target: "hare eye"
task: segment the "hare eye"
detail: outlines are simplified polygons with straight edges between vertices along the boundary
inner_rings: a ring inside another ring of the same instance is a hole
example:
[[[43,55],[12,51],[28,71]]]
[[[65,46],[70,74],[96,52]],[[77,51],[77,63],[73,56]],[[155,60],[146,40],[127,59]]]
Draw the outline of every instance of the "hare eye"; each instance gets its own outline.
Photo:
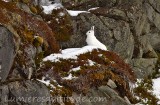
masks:
[[[89,31],[89,33],[90,33],[90,32]]]

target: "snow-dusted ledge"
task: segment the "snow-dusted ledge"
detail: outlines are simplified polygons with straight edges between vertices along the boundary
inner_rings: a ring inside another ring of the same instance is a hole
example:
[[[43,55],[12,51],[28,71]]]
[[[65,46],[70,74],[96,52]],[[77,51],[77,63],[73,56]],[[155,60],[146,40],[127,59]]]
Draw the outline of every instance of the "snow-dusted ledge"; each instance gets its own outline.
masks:
[[[49,61],[47,60],[54,62],[60,61],[58,60],[60,59],[77,59],[77,56],[81,54],[83,54],[89,52],[90,52],[95,49],[100,49],[98,47],[94,46],[85,46],[81,48],[68,48],[61,51],[63,52],[56,54],[52,54],[44,58],[43,61]]]

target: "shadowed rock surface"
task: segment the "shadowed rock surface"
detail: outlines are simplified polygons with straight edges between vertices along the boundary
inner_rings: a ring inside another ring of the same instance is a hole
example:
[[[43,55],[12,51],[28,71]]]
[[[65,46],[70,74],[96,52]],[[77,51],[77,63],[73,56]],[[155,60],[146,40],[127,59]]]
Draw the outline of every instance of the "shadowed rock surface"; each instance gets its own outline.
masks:
[[[5,81],[9,73],[13,63],[15,55],[15,48],[14,44],[13,35],[10,31],[9,33],[9,30],[2,26],[0,26],[0,56],[1,66],[2,64],[1,68],[0,77],[1,77],[1,81]]]
[[[136,72],[138,78],[147,77],[148,75],[149,74],[154,72],[154,70],[157,60],[157,55],[155,51],[159,51],[159,32],[157,28],[159,28],[158,23],[159,25],[159,20],[158,16],[159,14],[154,7],[158,8],[154,3],[153,1],[145,2],[133,0],[133,1],[126,0],[122,2],[121,0],[115,1],[115,2],[111,0],[107,1],[103,0],[96,0],[96,2],[90,4],[91,7],[86,6],[88,5],[83,5],[84,2],[88,3],[90,0],[86,1],[78,2],[75,1],[75,6],[73,6],[73,9],[83,9],[87,10],[92,7],[95,7],[91,5],[94,4],[99,8],[92,10],[88,10],[92,13],[84,13],[80,14],[76,17],[73,17],[74,35],[72,35],[71,40],[67,42],[62,43],[62,47],[66,48],[67,47],[80,47],[86,45],[86,42],[84,41],[86,37],[86,33],[90,28],[90,27],[94,25],[96,30],[95,35],[99,40],[107,46],[109,50],[116,52],[123,58],[126,62],[131,64]],[[143,63],[135,66],[134,64],[138,61],[139,62],[143,62],[145,59],[145,68],[143,64]],[[64,5],[65,5],[67,9],[72,5],[68,6],[70,2],[64,1]],[[138,75],[141,74],[143,75]]]
[[[135,81],[134,72],[137,78],[144,78],[155,72],[155,67],[157,63],[158,57],[156,53],[160,51],[160,4],[159,0],[95,0],[93,3],[93,0],[61,0],[63,7],[53,10],[51,14],[47,14],[43,13],[42,5],[49,5],[52,1],[56,3],[61,1],[57,0],[14,0],[16,1],[7,0],[11,2],[0,1],[0,62],[2,62],[2,66],[0,74],[1,79],[0,84],[0,100],[3,105],[62,105],[130,105],[137,102],[132,95],[132,89],[129,84]],[[95,35],[102,43],[106,45],[109,50],[110,51],[106,52],[99,50],[83,54],[79,56],[77,62],[71,59],[67,60],[60,59],[62,61],[57,63],[53,62],[42,62],[43,58],[52,53],[56,53],[60,51],[60,49],[80,47],[86,46],[86,33],[92,26],[95,26]],[[41,102],[31,102],[18,99],[18,101],[14,102],[5,101],[13,98],[26,97],[50,97],[55,98],[56,96],[65,98],[66,97],[77,98],[81,96],[86,99],[93,97],[102,97],[106,99],[105,101],[95,102],[70,100],[67,102],[63,100],[59,100],[54,102],[49,101]],[[63,80],[62,78],[68,75],[70,69],[77,67],[78,66],[83,66],[79,72],[73,72],[73,75],[78,77],[78,79],[68,80]],[[91,13],[82,13],[75,17],[70,16],[66,9],[81,10],[89,11]],[[51,80],[51,85],[45,85],[39,82],[37,79],[41,79],[45,76]],[[89,59],[93,60],[98,65],[90,66],[85,66]],[[113,81],[112,85],[108,84],[108,80]],[[125,98],[127,96],[130,102]],[[63,17],[59,15],[63,13]],[[101,58],[98,54],[102,54]],[[89,9],[97,7],[96,9]]]

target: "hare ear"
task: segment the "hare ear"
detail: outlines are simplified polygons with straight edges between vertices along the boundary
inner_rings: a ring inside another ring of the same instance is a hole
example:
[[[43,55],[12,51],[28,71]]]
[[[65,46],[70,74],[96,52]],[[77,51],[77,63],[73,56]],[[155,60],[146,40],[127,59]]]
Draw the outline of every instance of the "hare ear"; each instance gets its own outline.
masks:
[[[93,27],[92,25],[91,30],[94,30],[94,26]]]

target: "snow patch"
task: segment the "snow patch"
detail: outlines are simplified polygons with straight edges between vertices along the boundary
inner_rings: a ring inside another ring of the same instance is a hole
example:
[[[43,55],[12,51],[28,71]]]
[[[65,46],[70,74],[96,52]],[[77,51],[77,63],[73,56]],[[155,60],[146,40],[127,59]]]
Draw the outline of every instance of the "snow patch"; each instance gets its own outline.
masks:
[[[74,72],[81,70],[79,69],[81,69],[79,65],[78,67],[74,68],[72,68],[69,72],[75,71]]]
[[[153,81],[153,94],[156,95],[157,98],[160,99],[160,78],[155,79],[151,80]]]
[[[71,10],[67,10],[70,16],[77,16],[81,13],[91,13],[86,11],[81,11]]]
[[[99,8],[100,7],[96,7],[88,9],[88,11],[95,10]]]
[[[52,4],[48,6],[42,6],[44,10],[42,11],[47,14],[51,14],[52,12],[52,10],[57,9],[59,9],[63,7],[60,3],[56,3]]]
[[[60,11],[59,16],[63,17],[64,15],[65,17],[65,13],[61,12]]]
[[[53,89],[56,88],[55,86],[50,83],[50,80],[44,81],[46,80],[41,79],[43,80],[38,79],[36,80],[46,85],[47,86],[51,86]]]
[[[88,59],[89,66],[92,66],[96,64],[94,61]]]
[[[61,78],[67,80],[71,80],[75,78],[79,78],[77,77],[73,77],[71,73],[66,77]]]
[[[60,58],[61,59],[77,59],[77,56],[81,54],[83,54],[89,52],[90,52],[95,49],[98,49],[98,47],[94,46],[85,46],[81,48],[70,48],[62,50],[62,53],[56,54],[52,54],[44,58],[43,61],[48,61],[48,60],[52,62],[58,62]]]

